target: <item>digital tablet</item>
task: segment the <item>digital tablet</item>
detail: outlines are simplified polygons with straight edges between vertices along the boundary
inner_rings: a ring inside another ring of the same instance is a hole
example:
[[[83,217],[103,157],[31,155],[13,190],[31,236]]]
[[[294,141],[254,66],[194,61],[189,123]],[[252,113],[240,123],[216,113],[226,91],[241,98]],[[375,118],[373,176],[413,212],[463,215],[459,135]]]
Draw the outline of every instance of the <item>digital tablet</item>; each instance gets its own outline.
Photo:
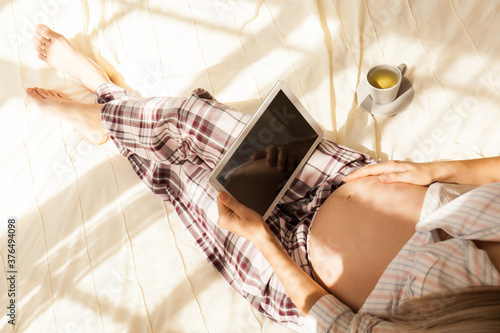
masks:
[[[209,183],[218,191],[225,191],[239,202],[256,211],[266,219],[275,207],[311,154],[322,138],[323,131],[282,80],[277,83],[224,156],[215,167],[209,178]]]

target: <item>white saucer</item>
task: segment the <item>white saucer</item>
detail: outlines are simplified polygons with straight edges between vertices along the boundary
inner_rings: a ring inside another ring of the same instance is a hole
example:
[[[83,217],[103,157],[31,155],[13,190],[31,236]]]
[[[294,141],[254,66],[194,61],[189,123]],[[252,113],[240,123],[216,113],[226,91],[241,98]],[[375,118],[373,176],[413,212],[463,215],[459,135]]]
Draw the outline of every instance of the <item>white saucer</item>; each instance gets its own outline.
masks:
[[[366,80],[362,80],[358,87],[356,92],[358,104],[362,109],[375,115],[392,116],[404,110],[412,101],[414,96],[414,90],[412,85],[409,80],[403,77],[397,98],[393,102],[386,104],[375,104],[368,92],[368,84]]]

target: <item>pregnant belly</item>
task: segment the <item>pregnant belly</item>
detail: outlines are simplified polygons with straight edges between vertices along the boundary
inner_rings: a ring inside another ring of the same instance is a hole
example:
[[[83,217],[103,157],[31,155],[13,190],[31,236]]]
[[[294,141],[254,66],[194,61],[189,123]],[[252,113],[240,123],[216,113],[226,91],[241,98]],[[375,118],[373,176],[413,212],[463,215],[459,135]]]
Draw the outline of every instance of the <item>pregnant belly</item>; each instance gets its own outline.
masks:
[[[375,286],[384,271],[395,256],[414,233],[427,188],[408,184],[382,184],[377,177],[367,177],[344,185],[334,192],[320,208],[315,217],[311,229],[309,243],[310,258],[316,277],[323,287],[355,311],[359,310]]]

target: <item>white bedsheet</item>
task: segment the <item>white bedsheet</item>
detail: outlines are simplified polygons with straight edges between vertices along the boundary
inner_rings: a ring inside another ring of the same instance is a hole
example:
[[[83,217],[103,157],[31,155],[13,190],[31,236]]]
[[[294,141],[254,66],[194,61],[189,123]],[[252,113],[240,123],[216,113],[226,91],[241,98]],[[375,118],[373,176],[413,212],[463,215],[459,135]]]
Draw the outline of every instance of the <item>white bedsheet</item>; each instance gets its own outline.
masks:
[[[4,281],[9,271],[7,219],[16,217],[16,327],[7,323],[8,281],[0,282],[0,332],[283,332],[287,330],[260,315],[232,290],[200,255],[182,229],[171,206],[160,201],[142,184],[111,142],[99,147],[86,144],[69,125],[40,113],[25,99],[23,89],[34,86],[58,89],[77,101],[94,102],[93,96],[76,81],[53,70],[37,58],[30,41],[34,23],[44,23],[70,38],[73,44],[95,59],[115,81],[144,96],[167,95],[187,95],[196,87],[205,87],[219,100],[251,114],[278,79],[283,79],[328,133],[329,138],[382,159],[403,159],[423,161],[491,156],[499,155],[500,125],[500,3],[496,1],[441,0],[289,1],[267,0],[129,0],[5,0],[0,3],[0,21],[3,28],[0,51],[0,129],[2,157],[0,183],[0,250]],[[400,64],[408,64],[407,75],[415,90],[415,97],[408,109],[393,117],[372,116],[357,106],[355,90],[369,68],[380,63]]]

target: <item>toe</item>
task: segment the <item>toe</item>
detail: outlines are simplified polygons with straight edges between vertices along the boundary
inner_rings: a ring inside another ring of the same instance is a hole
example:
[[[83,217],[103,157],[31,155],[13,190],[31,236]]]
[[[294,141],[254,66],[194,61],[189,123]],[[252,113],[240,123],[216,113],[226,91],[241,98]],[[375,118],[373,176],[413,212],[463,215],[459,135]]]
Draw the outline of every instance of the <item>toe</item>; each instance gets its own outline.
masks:
[[[26,97],[27,95],[28,99],[33,100],[39,99],[41,98],[36,91],[37,88],[27,88],[26,91]]]
[[[38,58],[44,61],[46,61],[47,55],[47,48],[50,42],[50,40],[45,37],[44,37],[35,31],[32,38],[33,46],[38,55]]]
[[[45,97],[48,97],[53,96],[51,92],[49,90],[41,88],[42,89],[40,89],[43,95],[45,95]]]
[[[46,51],[40,44],[36,43],[34,43],[34,48],[36,52],[40,55],[46,56]]]
[[[32,35],[33,41],[35,43],[39,43],[43,44],[48,41],[48,39],[39,33],[35,30]]]
[[[49,28],[45,25],[41,24],[38,24],[35,29],[35,34],[37,34],[42,37],[46,37],[46,38],[50,39],[54,32]]]
[[[34,89],[33,87],[34,92],[37,96],[38,97],[44,99],[46,98],[46,94],[44,93],[43,89],[35,87]]]

